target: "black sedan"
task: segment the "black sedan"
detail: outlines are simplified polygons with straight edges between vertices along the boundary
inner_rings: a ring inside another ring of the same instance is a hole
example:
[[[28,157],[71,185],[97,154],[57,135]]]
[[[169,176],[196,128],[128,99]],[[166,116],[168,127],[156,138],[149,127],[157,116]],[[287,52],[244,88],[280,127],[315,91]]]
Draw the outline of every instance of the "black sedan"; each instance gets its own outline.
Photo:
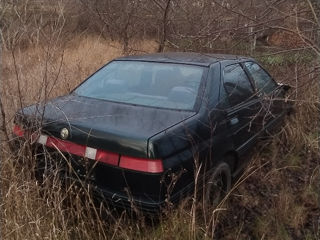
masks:
[[[88,78],[68,95],[56,98],[44,104],[40,103],[23,108],[16,115],[13,133],[20,137],[31,136],[38,159],[37,171],[42,179],[52,172],[52,165],[59,165],[59,171],[62,178],[73,178],[92,186],[95,193],[114,204],[126,207],[134,206],[147,211],[157,211],[168,202],[176,202],[194,191],[196,182],[203,186],[206,203],[214,204],[221,198],[222,194],[230,189],[232,178],[240,172],[245,163],[246,155],[255,144],[258,138],[275,127],[281,125],[283,117],[288,113],[290,107],[284,99],[288,86],[277,83],[254,59],[238,56],[189,53],[165,53],[120,57],[108,63]],[[34,134],[35,126],[39,126],[38,135]],[[48,162],[47,154],[51,154],[51,165]]]

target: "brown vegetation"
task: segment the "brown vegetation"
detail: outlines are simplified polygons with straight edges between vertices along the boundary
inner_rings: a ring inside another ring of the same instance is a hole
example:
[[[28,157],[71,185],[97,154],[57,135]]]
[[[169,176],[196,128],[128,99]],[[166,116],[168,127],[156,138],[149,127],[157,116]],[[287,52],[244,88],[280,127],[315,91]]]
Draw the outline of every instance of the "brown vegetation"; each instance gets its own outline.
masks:
[[[320,239],[319,98],[319,34],[316,30],[319,25],[319,7],[316,1],[303,0],[271,1],[220,1],[199,1],[191,3],[185,0],[120,1],[57,1],[53,6],[51,1],[0,1],[1,37],[2,41],[0,98],[1,102],[1,178],[1,238],[6,239],[210,239],[314,239]],[[159,51],[168,50],[236,53],[255,56],[262,62],[278,81],[290,84],[293,88],[288,100],[294,102],[295,114],[289,117],[280,133],[267,140],[262,141],[256,148],[252,161],[224,203],[211,214],[213,222],[207,222],[200,202],[194,212],[192,199],[187,199],[175,208],[168,206],[168,210],[155,225],[138,213],[133,217],[128,213],[110,212],[107,206],[97,206],[86,190],[73,186],[64,190],[55,176],[47,180],[47,189],[40,188],[33,175],[34,157],[29,155],[27,143],[16,154],[10,151],[6,137],[11,132],[13,115],[20,107],[67,93],[103,64],[120,55]],[[274,30],[283,32],[274,40],[276,47],[260,46],[255,43],[259,36]]]

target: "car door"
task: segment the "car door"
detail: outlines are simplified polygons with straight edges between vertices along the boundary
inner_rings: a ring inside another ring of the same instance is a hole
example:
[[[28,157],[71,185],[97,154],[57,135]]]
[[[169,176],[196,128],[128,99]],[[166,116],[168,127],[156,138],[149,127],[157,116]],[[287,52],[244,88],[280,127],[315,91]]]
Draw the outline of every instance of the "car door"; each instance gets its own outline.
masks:
[[[246,70],[249,76],[252,80],[254,84],[257,95],[260,99],[262,108],[260,111],[260,124],[261,130],[272,127],[272,126],[281,115],[283,111],[283,100],[284,94],[283,90],[261,66],[254,62],[249,61],[244,63],[245,70]]]
[[[257,134],[257,116],[261,107],[261,104],[254,91],[253,85],[246,73],[240,64],[236,62],[236,64],[222,65],[222,79],[220,93],[220,101],[223,102],[223,108],[225,109],[226,115],[227,132],[228,136],[232,138],[235,150],[242,154],[255,143],[254,139]]]

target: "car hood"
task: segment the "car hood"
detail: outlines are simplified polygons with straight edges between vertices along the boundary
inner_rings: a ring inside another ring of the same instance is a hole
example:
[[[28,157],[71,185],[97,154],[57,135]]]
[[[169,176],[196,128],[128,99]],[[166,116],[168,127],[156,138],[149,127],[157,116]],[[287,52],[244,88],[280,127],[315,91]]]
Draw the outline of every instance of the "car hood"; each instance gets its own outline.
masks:
[[[83,97],[71,94],[71,95],[60,97],[50,101],[44,105],[38,104],[27,107],[21,110],[20,114],[30,119],[40,119],[42,123],[42,131],[53,136],[60,137],[60,132],[62,128],[66,128],[70,130],[70,135],[67,140],[92,147],[137,157],[149,157],[148,148],[148,142],[149,138],[194,115],[196,112],[191,112],[163,109],[116,103],[97,99]]]

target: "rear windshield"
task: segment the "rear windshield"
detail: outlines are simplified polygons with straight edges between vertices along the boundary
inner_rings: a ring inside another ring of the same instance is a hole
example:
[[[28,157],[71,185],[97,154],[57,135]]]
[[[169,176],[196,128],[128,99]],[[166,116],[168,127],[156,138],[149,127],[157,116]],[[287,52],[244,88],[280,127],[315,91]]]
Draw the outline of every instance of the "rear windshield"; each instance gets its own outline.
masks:
[[[204,71],[204,67],[190,65],[132,61],[113,61],[102,68],[89,78],[75,90],[75,93],[81,96],[123,103],[170,109],[189,110],[193,110],[197,98],[202,77]]]

